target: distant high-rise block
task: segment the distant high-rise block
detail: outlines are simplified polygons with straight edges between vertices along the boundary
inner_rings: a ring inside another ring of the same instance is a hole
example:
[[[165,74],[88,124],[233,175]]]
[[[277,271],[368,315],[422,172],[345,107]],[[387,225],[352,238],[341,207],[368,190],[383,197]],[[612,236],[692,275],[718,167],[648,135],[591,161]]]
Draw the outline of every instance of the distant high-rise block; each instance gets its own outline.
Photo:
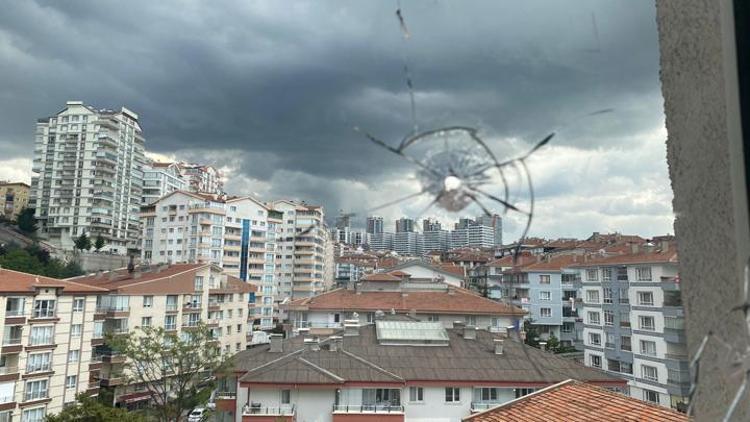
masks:
[[[123,107],[119,110],[98,110],[79,101],[68,101],[64,109],[52,116],[38,119],[34,155],[30,204],[39,220],[39,236],[57,247],[68,250],[74,249],[74,239],[84,232],[93,237],[103,236],[106,245],[103,250],[123,255],[130,249],[137,249],[140,229],[139,206],[142,200],[143,170],[147,162],[144,153],[144,139],[137,114]]]

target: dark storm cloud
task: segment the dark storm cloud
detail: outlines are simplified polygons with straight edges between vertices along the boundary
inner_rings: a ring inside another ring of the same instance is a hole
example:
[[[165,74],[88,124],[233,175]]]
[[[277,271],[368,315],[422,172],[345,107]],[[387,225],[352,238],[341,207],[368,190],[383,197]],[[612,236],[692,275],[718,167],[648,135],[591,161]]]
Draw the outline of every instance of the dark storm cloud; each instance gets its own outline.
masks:
[[[127,106],[140,114],[150,151],[201,157],[202,151],[214,151],[215,164],[239,167],[235,173],[272,184],[274,194],[295,194],[299,189],[286,187],[274,174],[283,170],[316,177],[314,188],[335,210],[343,203],[339,193],[326,189],[326,181],[349,180],[378,183],[404,168],[403,163],[364,140],[354,129],[355,125],[394,143],[409,131],[411,123],[402,67],[404,57],[409,61],[416,90],[418,122],[426,129],[451,124],[477,125],[488,138],[518,137],[529,142],[551,129],[568,125],[555,142],[590,150],[629,142],[627,135],[662,125],[654,7],[652,1],[450,1],[403,2],[403,14],[412,37],[404,43],[396,19],[394,2],[244,2],[152,1],[106,2],[90,1],[6,2],[0,15],[0,156],[12,158],[31,154],[34,119],[57,111],[69,99],[81,99],[97,107]],[[577,116],[603,108],[614,108],[617,112],[594,119],[575,120]]]

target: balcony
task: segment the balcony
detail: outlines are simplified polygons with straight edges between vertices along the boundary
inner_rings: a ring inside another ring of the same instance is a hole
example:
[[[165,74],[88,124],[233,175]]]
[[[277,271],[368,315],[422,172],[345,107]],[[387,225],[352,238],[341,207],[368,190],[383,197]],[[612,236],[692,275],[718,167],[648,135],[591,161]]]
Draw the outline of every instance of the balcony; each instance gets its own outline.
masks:
[[[341,422],[358,420],[367,421],[404,421],[404,407],[399,405],[333,405],[333,422]]]
[[[472,402],[471,405],[471,412],[481,412],[500,405],[504,403],[499,401],[495,402],[491,401],[483,401],[481,402]]]
[[[51,319],[56,318],[56,316],[55,309],[35,309],[32,313],[32,318],[35,319]]]
[[[252,403],[252,404],[244,406],[242,410],[243,421],[293,421],[295,418],[296,410],[294,405],[284,405],[276,407],[265,407],[258,403]]]

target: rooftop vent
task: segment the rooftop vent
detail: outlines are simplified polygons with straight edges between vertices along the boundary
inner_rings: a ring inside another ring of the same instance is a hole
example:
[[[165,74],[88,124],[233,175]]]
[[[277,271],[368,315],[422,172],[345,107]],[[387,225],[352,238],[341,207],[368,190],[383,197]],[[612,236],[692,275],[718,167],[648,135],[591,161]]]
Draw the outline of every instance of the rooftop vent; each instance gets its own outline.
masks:
[[[339,336],[331,336],[330,339],[329,350],[333,352],[340,351],[338,350],[343,350],[343,337]]]
[[[358,336],[359,334],[359,320],[356,320],[348,319],[344,321],[344,336]]]
[[[308,337],[303,340],[303,344],[312,351],[320,351],[319,337]]]
[[[270,349],[269,351],[273,353],[279,353],[283,352],[282,341],[282,335],[280,334],[270,334],[269,337],[270,345]]]
[[[504,351],[504,339],[494,339],[494,353],[497,355],[502,355]]]
[[[476,339],[477,334],[476,333],[477,328],[472,325],[468,325],[464,328],[463,333],[463,338],[467,340],[472,340]]]

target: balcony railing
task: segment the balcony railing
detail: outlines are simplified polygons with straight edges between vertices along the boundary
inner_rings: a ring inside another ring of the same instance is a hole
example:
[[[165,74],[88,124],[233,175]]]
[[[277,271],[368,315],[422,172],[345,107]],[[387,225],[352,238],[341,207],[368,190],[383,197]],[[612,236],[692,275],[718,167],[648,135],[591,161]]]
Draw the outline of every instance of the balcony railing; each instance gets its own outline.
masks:
[[[48,363],[40,364],[27,364],[26,371],[26,373],[41,372],[46,372],[51,370],[51,365],[48,361]]]
[[[215,395],[215,399],[227,400],[231,400],[236,398],[236,392],[234,391],[217,391]]]
[[[15,397],[13,396],[0,396],[0,404],[9,403],[13,402],[15,399]]]
[[[400,405],[365,405],[333,405],[333,412],[348,413],[404,413],[404,407]]]
[[[486,402],[482,401],[484,402],[472,402],[471,405],[471,410],[477,412],[482,411],[498,406],[502,404],[502,402]]]
[[[4,367],[0,367],[0,375],[5,375],[12,374],[20,372],[19,371],[18,367],[12,366],[2,366]]]
[[[5,316],[8,317],[15,317],[24,316],[24,309],[9,309],[11,310],[6,310]]]
[[[295,327],[300,328],[338,328],[342,327],[342,322],[321,322],[299,321],[295,321]],[[256,315],[267,316],[271,315],[262,315],[259,311]]]
[[[48,397],[48,393],[47,389],[42,391],[29,391],[25,393],[24,397],[24,401],[29,401],[41,399],[44,399]]]
[[[175,303],[170,303],[166,304],[166,310],[169,311],[175,311],[178,309],[178,305]]]
[[[286,416],[290,416],[295,414],[295,406],[293,405],[282,406],[272,407],[265,407],[256,403],[252,403],[254,404],[244,406],[242,411],[243,415],[263,415]]]
[[[53,309],[35,309],[33,312],[33,318],[54,318],[55,316],[55,310]]]
[[[15,336],[11,337],[12,336],[5,336],[3,339],[3,343],[1,343],[5,346],[13,345],[17,345],[21,344],[22,338],[20,335],[19,336]]]

